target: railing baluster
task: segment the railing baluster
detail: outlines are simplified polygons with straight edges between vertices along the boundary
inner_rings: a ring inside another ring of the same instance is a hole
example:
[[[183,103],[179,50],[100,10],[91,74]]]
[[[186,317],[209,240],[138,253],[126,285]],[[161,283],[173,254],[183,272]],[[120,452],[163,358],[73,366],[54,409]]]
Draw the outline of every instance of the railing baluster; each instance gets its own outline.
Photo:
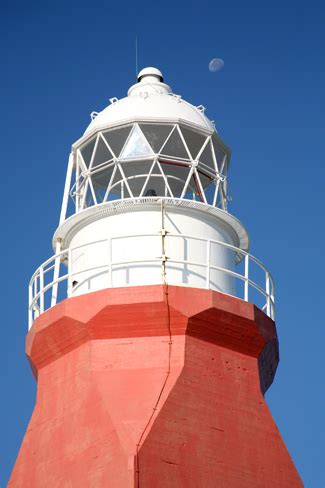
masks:
[[[55,262],[53,274],[53,279],[52,284],[53,282],[52,290],[51,303],[51,307],[52,307],[57,304],[58,285],[58,281],[57,281],[60,275],[61,257],[61,255],[56,254],[54,262]]]
[[[271,314],[270,305],[270,277],[268,272],[266,272],[266,294],[267,304],[266,311],[267,309],[267,314],[270,318]]]
[[[109,287],[112,288],[112,272],[113,274],[112,265],[112,240],[110,237],[108,240],[108,256],[109,274]]]
[[[210,264],[211,246],[211,241],[209,240],[207,240],[207,251],[206,249],[207,258],[206,267],[207,265],[206,274],[206,288],[209,289],[210,287]]]
[[[42,266],[41,265],[40,270],[39,279],[40,295],[39,299],[40,307],[40,313],[43,313],[44,311],[44,270]]]
[[[72,296],[72,256],[72,251],[70,247],[68,250],[68,275],[67,292],[67,296],[68,298]]]
[[[273,280],[269,280],[271,281],[270,291],[271,295],[271,307],[270,305],[271,311],[271,317],[273,321],[275,318],[274,301],[274,284]]]
[[[33,299],[33,283],[30,283],[29,286],[28,290],[29,296],[29,301],[28,318],[28,323],[29,329],[31,328],[33,321],[32,301]]]
[[[244,299],[247,303],[249,300],[249,259],[249,254],[246,254],[244,260],[245,271],[244,272],[245,279],[244,286]]]
[[[34,282],[34,296],[36,296],[38,292],[37,283],[39,272],[38,272],[35,277]]]

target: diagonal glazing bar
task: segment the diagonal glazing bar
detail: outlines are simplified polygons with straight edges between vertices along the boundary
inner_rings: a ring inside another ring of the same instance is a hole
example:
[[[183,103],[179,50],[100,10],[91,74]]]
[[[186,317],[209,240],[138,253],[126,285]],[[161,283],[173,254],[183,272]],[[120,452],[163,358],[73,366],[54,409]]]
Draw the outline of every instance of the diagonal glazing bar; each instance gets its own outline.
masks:
[[[182,141],[186,151],[190,160],[192,160],[192,157],[185,140],[183,135],[178,125],[176,127],[179,135]]]
[[[157,161],[157,165],[160,171],[165,183],[165,189],[167,189],[170,194],[171,197],[175,197],[174,196],[168,183],[167,177],[166,176],[163,171],[160,163],[158,159]],[[165,196],[167,196],[166,194]]]
[[[202,185],[199,174],[196,168],[194,168],[194,172],[195,178],[198,184],[200,192],[200,197],[203,198],[204,203],[208,204],[207,203],[207,202],[204,190],[202,186]]]
[[[185,195],[189,185],[189,183],[192,177],[193,173],[194,166],[193,168],[193,165],[190,169],[187,179],[186,179],[184,187],[181,195],[180,198],[184,198],[184,194]]]
[[[142,197],[147,186],[149,180],[153,171],[153,170],[157,163],[157,158],[155,158],[150,168],[149,172],[146,177],[145,181],[139,196]]]
[[[103,199],[103,202],[106,202],[108,198],[110,190],[111,190],[114,179],[117,170],[117,166],[115,163],[109,182]]]
[[[123,181],[125,184],[129,193],[130,197],[133,198],[134,196],[131,190],[126,177],[121,164],[119,162],[118,165],[120,172],[122,176]]]

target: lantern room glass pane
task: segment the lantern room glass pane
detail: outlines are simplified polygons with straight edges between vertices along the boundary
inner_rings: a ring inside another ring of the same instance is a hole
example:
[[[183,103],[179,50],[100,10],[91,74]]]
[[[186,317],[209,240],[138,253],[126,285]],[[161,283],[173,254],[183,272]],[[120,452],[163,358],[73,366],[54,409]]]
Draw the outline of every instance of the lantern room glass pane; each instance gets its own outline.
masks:
[[[146,176],[137,176],[134,178],[129,179],[127,180],[131,191],[132,191],[133,196],[136,197],[140,196],[142,190],[146,180]]]
[[[139,160],[132,162],[127,161],[125,162],[121,161],[121,165],[125,174],[126,178],[139,175],[147,176],[152,166],[153,162],[152,160]]]
[[[124,159],[144,156],[153,155],[153,152],[148,142],[141,131],[139,127],[135,125],[132,130],[127,142],[119,157]]]
[[[161,150],[161,154],[167,155],[171,157],[175,157],[181,159],[189,159],[189,156],[178,132],[176,127],[175,127],[171,135],[166,143]]]
[[[203,172],[198,168],[198,176],[200,179],[202,187],[205,188],[212,182],[214,181],[214,179],[210,177]]]
[[[86,190],[86,194],[84,204],[84,208],[87,208],[95,205],[95,204],[92,193],[90,186],[88,185],[87,189]]]
[[[170,163],[161,161],[161,167],[163,171],[167,178],[168,183],[174,197],[179,197],[182,193],[187,179],[190,171],[190,167],[185,165],[177,164]]]
[[[199,155],[198,160],[203,163],[205,164],[212,169],[215,174],[216,170],[211,147],[211,141],[209,141],[205,147],[201,155]]]
[[[85,164],[86,164],[87,168],[88,168],[90,163],[94,148],[96,140],[96,137],[94,137],[91,141],[85,144],[86,145],[82,147],[80,151]]]
[[[188,199],[203,202],[204,200],[201,193],[197,180],[197,176],[193,174],[192,174],[191,178],[187,187],[186,192],[184,196],[185,199]]]
[[[104,138],[105,138],[109,145],[109,146],[114,153],[115,157],[118,158],[123,147],[124,146],[127,139],[131,130],[132,126],[129,126],[118,129],[114,129],[107,132],[103,133]]]
[[[196,158],[206,139],[206,136],[203,135],[193,130],[184,127],[180,127],[181,131],[184,137],[185,141],[193,159],[197,159]]]
[[[163,145],[171,131],[172,131],[173,127],[172,125],[148,124],[139,124],[142,131],[149,143],[155,153],[159,153]]]
[[[108,148],[104,141],[100,136],[98,142],[97,146],[93,160],[91,167],[92,168],[109,161],[109,160],[113,158],[113,154],[111,152]]]
[[[143,197],[144,196],[153,196],[151,197],[158,196],[171,196],[166,187],[166,184],[162,174],[161,173],[158,167],[159,166],[156,166],[153,171],[144,189]]]
[[[91,178],[94,188],[97,187],[106,189],[110,181],[112,173],[114,168],[114,164],[113,163],[108,167],[104,167],[106,168],[97,171],[91,175]]]
[[[214,139],[212,139],[213,143],[213,147],[216,159],[219,172],[223,171],[222,170],[222,166],[226,153],[225,151],[219,143]]]

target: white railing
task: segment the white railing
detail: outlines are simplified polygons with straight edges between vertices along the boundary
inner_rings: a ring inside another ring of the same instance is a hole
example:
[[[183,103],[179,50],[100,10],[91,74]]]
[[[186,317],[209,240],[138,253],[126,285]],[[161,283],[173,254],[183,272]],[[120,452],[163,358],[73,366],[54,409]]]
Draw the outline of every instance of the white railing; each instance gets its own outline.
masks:
[[[243,286],[236,286],[236,291],[232,295],[245,301],[254,303],[274,320],[274,281],[269,271],[259,260],[247,252],[225,242],[209,239],[197,238],[180,234],[168,234],[169,237],[179,237],[206,242],[206,260],[202,262],[169,258],[165,256],[157,257],[151,257],[147,259],[116,261],[112,260],[112,241],[135,236],[124,236],[95,241],[61,251],[44,262],[34,273],[29,284],[29,329],[38,316],[61,300],[71,297],[76,289],[73,282],[78,274],[94,272],[94,275],[87,276],[88,281],[100,271],[106,270],[107,276],[107,284],[101,288],[114,288],[112,277],[114,269],[138,265],[158,265],[165,269],[166,273],[165,281],[168,282],[168,266],[173,265],[198,266],[204,268],[205,280],[205,288],[214,289],[210,277],[212,271],[216,271],[231,277]],[[73,270],[72,253],[76,250],[100,243],[107,243],[107,263],[78,270]],[[236,271],[211,264],[211,247],[212,243],[235,252],[237,262]],[[137,237],[162,237],[156,234],[144,234]],[[179,282],[182,287],[187,285]],[[165,280],[162,275],[161,282]]]

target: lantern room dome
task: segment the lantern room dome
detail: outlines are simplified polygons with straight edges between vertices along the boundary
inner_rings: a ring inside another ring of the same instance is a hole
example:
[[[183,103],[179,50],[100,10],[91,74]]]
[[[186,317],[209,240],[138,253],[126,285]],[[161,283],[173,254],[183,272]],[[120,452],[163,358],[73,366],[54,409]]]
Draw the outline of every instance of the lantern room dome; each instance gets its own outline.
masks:
[[[156,68],[149,67],[139,71],[137,83],[130,87],[128,91],[128,96],[120,100],[113,98],[110,100],[111,104],[99,113],[94,115],[92,121],[86,130],[85,135],[107,127],[119,125],[125,122],[143,120],[161,122],[165,121],[184,122],[210,132],[215,130],[213,123],[204,115],[204,107],[200,106],[197,107],[182,99],[181,96],[174,94],[169,86],[163,82],[163,74]]]

